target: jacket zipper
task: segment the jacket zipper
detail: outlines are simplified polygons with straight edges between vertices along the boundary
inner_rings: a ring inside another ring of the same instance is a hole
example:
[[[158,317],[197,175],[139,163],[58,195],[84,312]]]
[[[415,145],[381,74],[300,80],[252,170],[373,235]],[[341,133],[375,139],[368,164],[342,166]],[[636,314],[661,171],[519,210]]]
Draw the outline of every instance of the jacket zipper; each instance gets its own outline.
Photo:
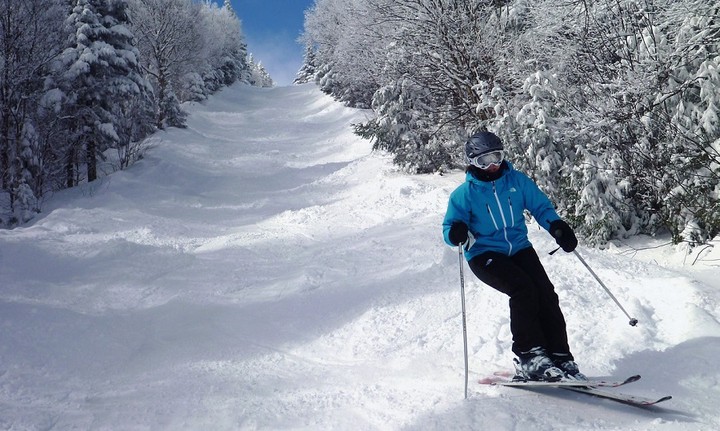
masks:
[[[500,214],[504,225],[503,230],[504,237],[509,247],[508,255],[512,255],[513,246],[508,237],[507,229],[508,225],[505,216],[504,212],[502,208],[500,200],[495,187],[495,182],[492,183],[493,189],[493,193],[497,202]],[[512,205],[509,198],[507,199],[510,203],[511,215],[514,226],[514,214],[512,214]],[[493,216],[493,221],[497,228],[497,222],[496,224]]]
[[[489,204],[486,204],[487,210],[490,217],[496,230],[499,230],[500,228],[497,223],[495,218],[491,210],[491,208]]]
[[[513,208],[512,201],[510,197],[508,197],[508,202],[510,210],[511,222],[511,226],[514,226],[515,224],[514,213]]]

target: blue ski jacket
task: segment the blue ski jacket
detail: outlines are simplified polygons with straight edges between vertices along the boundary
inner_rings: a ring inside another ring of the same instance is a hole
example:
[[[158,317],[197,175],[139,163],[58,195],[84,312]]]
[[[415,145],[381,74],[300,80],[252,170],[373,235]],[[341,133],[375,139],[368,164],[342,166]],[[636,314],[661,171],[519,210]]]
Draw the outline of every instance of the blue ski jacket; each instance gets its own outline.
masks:
[[[502,174],[497,180],[489,182],[479,180],[470,173],[466,173],[466,181],[451,193],[443,225],[444,242],[452,246],[458,246],[451,243],[448,236],[451,225],[456,221],[465,222],[472,237],[469,248],[465,252],[465,257],[468,261],[479,254],[490,251],[499,252],[510,256],[523,249],[532,246],[528,238],[528,231],[523,211],[527,210],[545,230],[549,230],[550,223],[560,218],[548,198],[531,179],[521,172],[514,169],[511,163],[506,161]]]

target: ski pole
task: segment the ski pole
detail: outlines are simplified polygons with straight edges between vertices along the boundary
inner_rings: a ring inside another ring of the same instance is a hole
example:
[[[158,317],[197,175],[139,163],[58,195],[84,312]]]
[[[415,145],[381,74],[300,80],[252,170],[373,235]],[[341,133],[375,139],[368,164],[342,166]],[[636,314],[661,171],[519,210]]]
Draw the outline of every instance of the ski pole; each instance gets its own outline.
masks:
[[[468,385],[468,356],[467,337],[466,314],[465,302],[464,281],[464,269],[463,260],[464,260],[462,243],[458,244],[460,275],[461,296],[462,312],[462,327],[463,333],[464,353],[465,375],[465,399],[467,399]]]
[[[580,261],[588,270],[614,301],[627,317],[630,319],[629,324],[632,326],[636,326],[638,322],[637,318],[632,318],[627,312],[616,298],[600,279],[586,262],[577,251],[578,250],[573,250],[573,252]]]

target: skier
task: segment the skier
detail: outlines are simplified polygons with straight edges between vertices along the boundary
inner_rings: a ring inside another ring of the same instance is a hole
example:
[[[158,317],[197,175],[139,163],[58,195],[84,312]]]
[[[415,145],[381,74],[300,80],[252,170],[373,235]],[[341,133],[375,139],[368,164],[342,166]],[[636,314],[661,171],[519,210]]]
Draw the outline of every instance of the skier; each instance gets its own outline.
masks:
[[[564,317],[559,305],[558,297],[529,239],[523,211],[527,209],[540,225],[550,233],[565,252],[571,252],[577,247],[577,239],[571,227],[559,217],[549,199],[529,177],[517,170],[505,159],[503,143],[495,134],[484,131],[472,135],[465,144],[465,154],[469,163],[466,169],[466,180],[451,194],[443,224],[444,242],[456,247],[463,244],[465,248],[465,256],[473,273],[484,283],[509,296],[510,326],[513,337],[512,349],[519,359],[514,359],[518,378],[532,380],[553,380],[568,378],[584,380],[569,348]]]

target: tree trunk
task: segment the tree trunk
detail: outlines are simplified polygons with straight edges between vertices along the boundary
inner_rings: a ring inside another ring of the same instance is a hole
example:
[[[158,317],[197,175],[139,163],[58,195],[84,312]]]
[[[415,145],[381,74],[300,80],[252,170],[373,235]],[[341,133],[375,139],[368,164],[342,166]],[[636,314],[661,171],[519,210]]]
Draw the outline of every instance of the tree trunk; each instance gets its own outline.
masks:
[[[87,157],[86,161],[87,165],[87,170],[88,182],[91,182],[97,179],[97,153],[95,140],[91,140],[87,145]]]

